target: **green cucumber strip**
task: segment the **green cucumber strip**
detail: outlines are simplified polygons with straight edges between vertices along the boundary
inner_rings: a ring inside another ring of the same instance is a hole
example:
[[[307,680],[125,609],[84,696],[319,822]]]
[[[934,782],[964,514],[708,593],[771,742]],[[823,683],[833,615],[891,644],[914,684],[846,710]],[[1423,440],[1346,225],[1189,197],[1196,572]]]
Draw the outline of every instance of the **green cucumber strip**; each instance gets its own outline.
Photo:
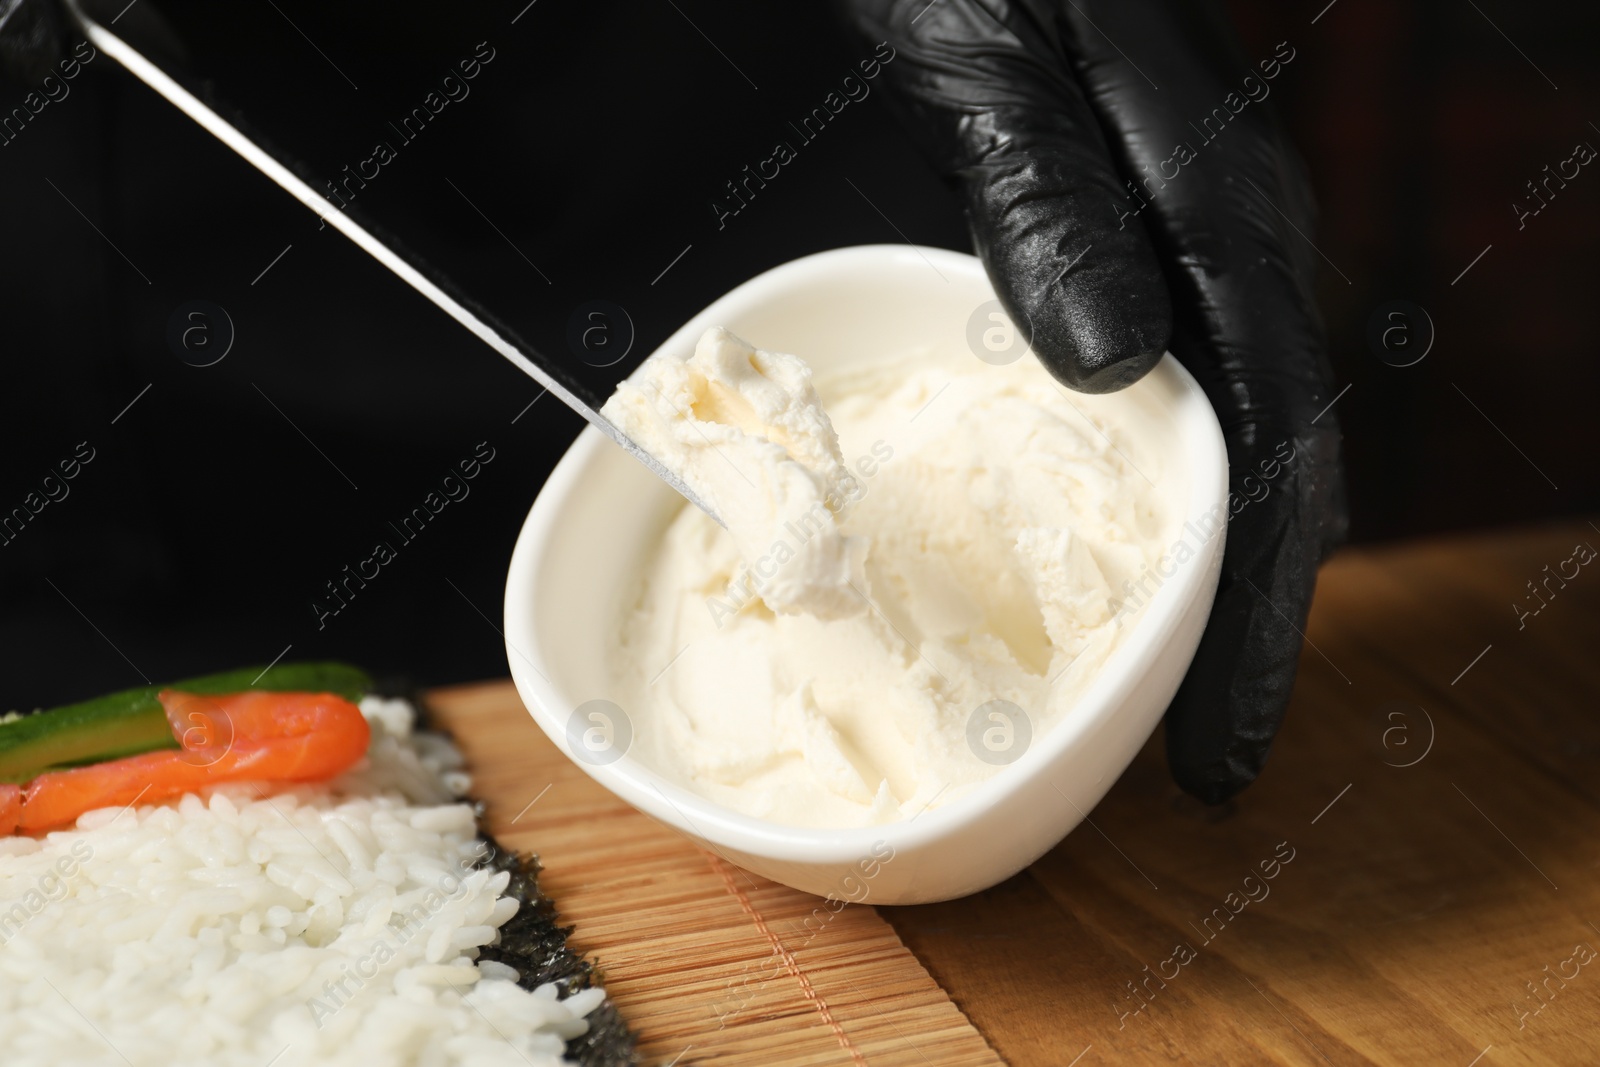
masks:
[[[252,688],[281,692],[330,692],[354,701],[372,691],[372,680],[363,670],[337,662],[281,663],[264,671],[256,667],[237,669],[152,688],[155,692],[166,688],[194,694],[221,695],[242,692]]]
[[[180,747],[157,697],[162,688],[203,695],[226,695],[254,688],[283,692],[330,692],[355,701],[372,690],[371,678],[358,669],[339,662],[280,664],[267,669],[247,668],[214,674],[161,686],[143,686],[44,711],[0,726],[0,783],[21,784],[52,768],[87,765],[146,752]]]

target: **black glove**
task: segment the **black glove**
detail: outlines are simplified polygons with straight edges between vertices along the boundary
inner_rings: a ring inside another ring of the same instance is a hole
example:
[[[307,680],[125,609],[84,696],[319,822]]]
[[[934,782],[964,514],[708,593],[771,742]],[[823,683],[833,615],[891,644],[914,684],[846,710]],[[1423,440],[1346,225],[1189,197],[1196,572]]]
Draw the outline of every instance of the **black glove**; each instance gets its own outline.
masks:
[[[80,38],[75,19],[60,0],[0,0],[0,76],[31,86],[36,85],[52,72]],[[183,52],[180,42],[147,0],[129,4],[124,0],[80,0],[79,5],[88,17],[117,33],[159,66],[182,61]]]
[[[1320,558],[1341,538],[1346,526],[1330,370],[1312,289],[1318,254],[1310,243],[1313,209],[1306,179],[1265,101],[1295,52],[1287,43],[1254,61],[1244,56],[1224,15],[1210,0],[845,0],[847,18],[870,47],[886,40],[897,55],[882,71],[892,101],[915,140],[965,197],[974,241],[1002,302],[1049,371],[1067,386],[1086,392],[1116,391],[1147,373],[1167,346],[1205,388],[1226,436],[1234,492],[1219,592],[1196,657],[1166,717],[1168,758],[1178,785],[1208,803],[1222,803],[1256,778],[1286,710]]]

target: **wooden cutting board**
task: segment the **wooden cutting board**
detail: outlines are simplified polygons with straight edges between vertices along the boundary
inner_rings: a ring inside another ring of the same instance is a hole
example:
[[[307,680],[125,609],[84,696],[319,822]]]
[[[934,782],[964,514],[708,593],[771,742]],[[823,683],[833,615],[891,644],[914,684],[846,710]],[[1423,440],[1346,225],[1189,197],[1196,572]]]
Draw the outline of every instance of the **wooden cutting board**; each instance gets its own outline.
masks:
[[[603,967],[605,988],[640,1038],[643,1064],[784,1067],[830,1064],[882,1067],[983,1067],[1003,1063],[873,908],[855,905],[815,915],[819,900],[734,868],[617,799],[574,766],[534,725],[509,681],[436,691],[428,697],[441,725],[455,734],[475,778],[475,794],[486,802],[488,830],[510,847],[538,854],[545,869],[540,884],[557,905],[563,923],[575,925],[571,944]]]

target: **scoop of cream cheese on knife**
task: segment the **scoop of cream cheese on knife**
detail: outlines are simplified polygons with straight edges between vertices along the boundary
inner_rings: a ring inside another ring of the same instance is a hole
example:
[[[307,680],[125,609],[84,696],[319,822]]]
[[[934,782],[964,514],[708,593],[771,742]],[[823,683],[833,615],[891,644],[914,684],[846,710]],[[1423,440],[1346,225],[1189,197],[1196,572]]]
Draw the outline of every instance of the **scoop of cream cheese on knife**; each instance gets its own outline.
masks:
[[[706,330],[689,356],[658,353],[617,389],[600,413],[680,478],[722,519],[744,559],[751,565],[747,592],[756,592],[772,611],[788,614],[802,612],[826,620],[865,612],[862,565],[866,545],[860,538],[841,535],[835,513],[843,499],[840,489],[849,479],[834,429],[812,385],[810,368],[796,356],[760,351],[721,327]]]
[[[1129,584],[1144,581],[1181,522],[1170,494],[1156,489],[1171,461],[1153,443],[1164,439],[1156,408],[1130,390],[1110,396],[1070,396],[1030,357],[1004,367],[981,363],[966,352],[863,353],[851,370],[816,381],[800,358],[757,350],[722,329],[711,329],[689,355],[656,354],[601,409],[715,507],[728,529],[690,505],[680,508],[643,564],[611,657],[618,701],[634,720],[634,752],[657,770],[730,809],[790,825],[843,828],[911,819],[974,788],[1020,753],[993,750],[993,709],[1003,709],[1007,738],[1035,739],[1065,718],[1138,613],[1126,609]]]

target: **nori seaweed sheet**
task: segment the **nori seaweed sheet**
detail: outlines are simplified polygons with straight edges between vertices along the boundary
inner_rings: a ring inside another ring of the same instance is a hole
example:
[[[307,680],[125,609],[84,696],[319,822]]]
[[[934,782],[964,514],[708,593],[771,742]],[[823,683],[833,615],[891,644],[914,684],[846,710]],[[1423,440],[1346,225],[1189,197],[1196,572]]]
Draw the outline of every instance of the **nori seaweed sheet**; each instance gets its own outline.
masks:
[[[479,866],[512,873],[506,892],[523,903],[516,914],[501,928],[498,942],[480,948],[480,959],[495,960],[517,969],[522,987],[531,990],[547,982],[556,982],[564,996],[599,983],[601,975],[591,962],[574,953],[567,943],[572,927],[560,927],[554,903],[540,892],[538,882],[539,859],[506,849],[486,833],[479,833],[488,851]],[[587,1016],[589,1031],[567,1042],[566,1057],[586,1067],[633,1067],[637,1064],[636,1039],[609,998]]]
[[[546,982],[556,982],[563,995],[603,983],[603,975],[593,963],[574,952],[567,942],[573,928],[560,926],[555,904],[540,891],[538,881],[540,866],[537,856],[521,854],[506,848],[481,829],[478,836],[485,846],[485,855],[474,865],[512,874],[505,893],[522,903],[515,916],[502,926],[498,943],[480,948],[479,958],[500,962],[519,971],[519,985],[530,991]],[[586,1017],[590,1029],[583,1035],[566,1042],[565,1058],[585,1067],[638,1067],[637,1039],[609,997]],[[448,736],[449,732],[440,728],[419,691],[404,680],[382,679],[374,686],[378,695],[408,700],[416,711],[416,729]],[[483,803],[473,801],[481,824]]]

